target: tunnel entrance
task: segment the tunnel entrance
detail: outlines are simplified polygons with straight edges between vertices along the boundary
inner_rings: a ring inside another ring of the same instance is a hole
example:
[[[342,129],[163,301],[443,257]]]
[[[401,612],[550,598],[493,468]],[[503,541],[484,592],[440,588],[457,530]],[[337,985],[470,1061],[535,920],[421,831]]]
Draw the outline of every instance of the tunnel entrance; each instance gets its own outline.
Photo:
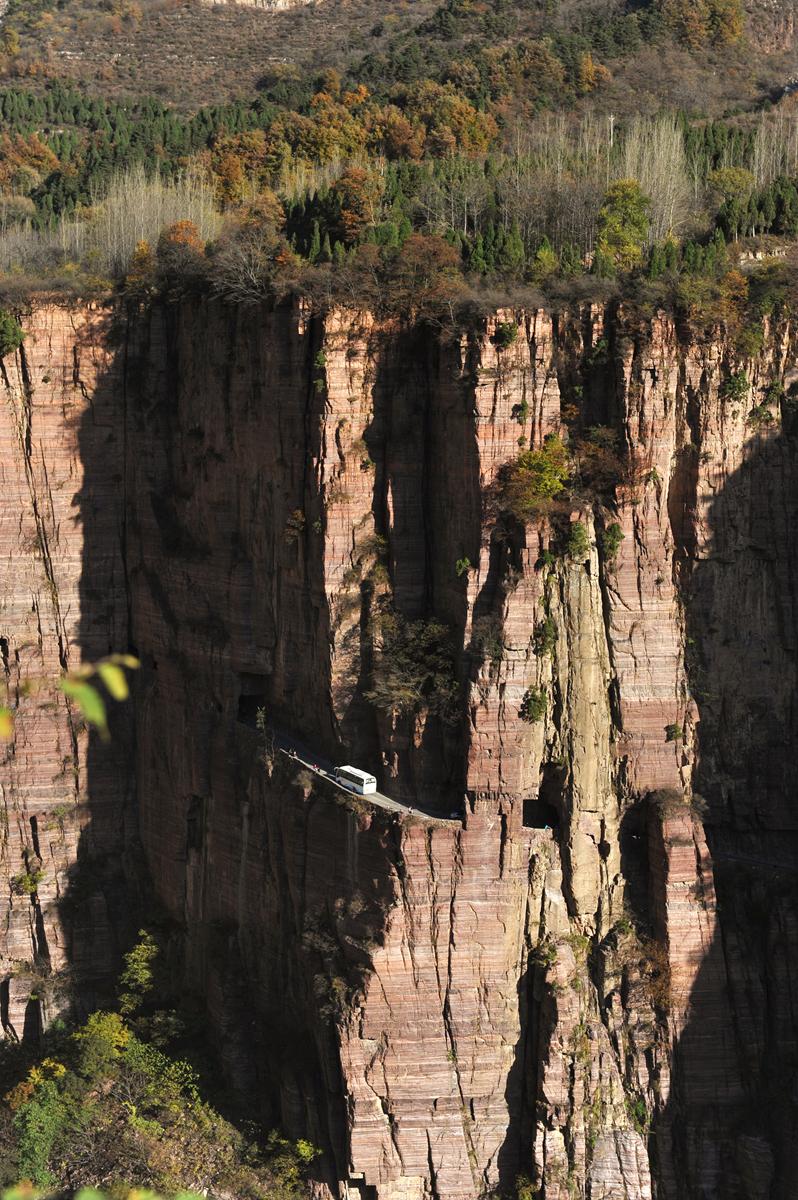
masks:
[[[267,676],[260,674],[256,674],[241,672],[238,677],[239,681],[239,693],[237,717],[238,721],[252,728],[256,728],[258,711],[266,708],[267,694]]]
[[[564,784],[565,772],[561,764],[553,763],[544,763],[541,768],[540,781],[538,794],[524,800],[523,811],[523,823],[524,827],[541,829],[548,828],[555,830],[560,826],[560,805]]]
[[[557,829],[559,825],[559,813],[554,805],[538,797],[525,798],[523,804],[523,826],[527,828],[540,829]]]

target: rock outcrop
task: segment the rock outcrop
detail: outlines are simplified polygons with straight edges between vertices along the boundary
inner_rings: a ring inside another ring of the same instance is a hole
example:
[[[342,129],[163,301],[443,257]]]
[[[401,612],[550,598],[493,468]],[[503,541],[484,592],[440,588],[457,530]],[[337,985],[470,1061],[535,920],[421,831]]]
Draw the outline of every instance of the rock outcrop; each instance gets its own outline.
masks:
[[[131,933],[131,895],[150,885],[177,932],[188,985],[205,999],[230,1080],[271,1121],[324,1147],[320,1189],[392,1200],[468,1200],[525,1175],[546,1200],[789,1196],[794,1185],[792,1099],[795,825],[788,772],[795,738],[795,447],[790,396],[768,386],[792,376],[788,330],[767,328],[762,352],[742,363],[724,331],[697,343],[662,312],[645,319],[612,308],[557,315],[505,312],[458,336],[377,321],[368,313],[232,308],[198,300],[131,313],[38,306],[27,319],[23,350],[3,362],[0,646],[19,721],[1,773],[7,823],[3,863],[11,895],[1,952],[5,1036],[29,1035],[67,1003],[96,1004]],[[506,463],[573,424],[614,428],[627,465],[612,497],[580,494],[554,519],[524,523],[503,517],[497,497]],[[449,631],[456,720],[449,709],[386,713],[368,700],[381,620],[390,605],[406,623],[434,619]],[[53,684],[63,668],[123,648],[141,657],[134,709],[107,747],[88,737]],[[258,728],[257,714],[334,759],[371,765],[385,790],[411,807],[462,819],[445,825],[410,811],[402,818],[348,801],[293,765]],[[584,550],[563,554],[563,526],[579,522]],[[727,380],[745,370],[746,392],[731,400]]]

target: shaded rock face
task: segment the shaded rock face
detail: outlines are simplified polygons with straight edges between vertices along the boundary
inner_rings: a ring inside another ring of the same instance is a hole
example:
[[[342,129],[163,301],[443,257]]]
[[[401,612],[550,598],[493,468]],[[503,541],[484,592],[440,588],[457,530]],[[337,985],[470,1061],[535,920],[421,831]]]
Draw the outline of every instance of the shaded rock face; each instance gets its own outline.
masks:
[[[129,733],[122,722],[109,746],[93,743],[53,685],[62,670],[99,657],[129,640],[123,549],[124,507],[122,503],[124,418],[122,373],[106,313],[47,308],[35,312],[23,350],[1,363],[3,401],[0,428],[0,644],[4,682],[17,711],[15,742],[1,748],[2,858],[7,901],[2,927],[0,1003],[4,1036],[14,1038],[33,1032],[66,1002],[69,982],[76,982],[85,1004],[96,1005],[104,998],[125,932],[123,859],[134,834],[134,785]]]
[[[135,314],[39,307],[29,318],[23,351],[3,362],[0,647],[12,696],[26,678],[43,682],[20,701],[16,741],[5,753],[0,780],[7,819],[2,858],[10,897],[3,929],[0,998],[5,1036],[33,1036],[54,1011],[102,1003],[150,882],[180,941],[188,986],[205,999],[229,1079],[263,1116],[325,1149],[318,1189],[343,1195],[464,1200],[525,1175],[547,1200],[793,1196],[795,829],[789,774],[795,737],[795,449],[789,400],[754,431],[746,416],[793,367],[786,331],[769,329],[760,358],[743,365],[753,391],[741,401],[724,398],[723,382],[740,367],[722,332],[704,344],[689,343],[663,313],[645,322],[621,312],[503,313],[462,337],[378,324],[368,313],[236,310],[197,301]],[[612,425],[631,462],[612,509],[584,498],[554,521],[508,522],[495,498],[503,466],[582,410],[585,425]],[[386,713],[369,702],[380,615],[389,604],[409,622],[434,618],[448,628],[459,715]],[[128,647],[141,657],[133,721],[120,714],[109,746],[90,740],[53,685],[60,669]],[[370,767],[388,794],[441,815],[461,814],[459,826],[342,803],[257,731],[257,711],[325,756]],[[564,524],[582,522],[589,547],[575,558],[562,553]],[[545,714],[531,723],[521,716],[531,691],[546,695]],[[625,536],[610,559],[604,531],[616,521]],[[517,337],[502,349],[498,323],[517,323]]]

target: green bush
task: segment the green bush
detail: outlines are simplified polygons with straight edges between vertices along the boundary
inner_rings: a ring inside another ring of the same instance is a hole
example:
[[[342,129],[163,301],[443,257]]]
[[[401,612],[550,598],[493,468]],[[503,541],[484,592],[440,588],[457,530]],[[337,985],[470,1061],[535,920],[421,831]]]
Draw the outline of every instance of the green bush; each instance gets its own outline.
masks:
[[[684,740],[685,734],[685,730],[683,726],[673,722],[665,727],[666,742],[680,742]]]
[[[624,539],[624,535],[618,522],[613,522],[606,528],[602,532],[600,537],[601,547],[605,557],[608,562],[612,562],[616,557],[621,543]]]
[[[23,871],[14,876],[11,881],[12,890],[19,895],[33,895],[37,892],[39,884],[44,876],[43,870],[39,868],[34,868]]]
[[[533,635],[533,650],[537,656],[542,657],[552,654],[557,643],[557,625],[550,616],[546,616],[543,620],[536,624]]]
[[[588,557],[590,550],[590,544],[588,534],[584,525],[580,522],[576,522],[571,525],[568,536],[567,545],[567,553],[570,558],[577,562],[583,562]]]
[[[774,417],[766,404],[761,404],[752,408],[748,413],[746,419],[746,425],[756,430],[761,429],[770,425],[774,422]]]
[[[188,1061],[171,1055],[135,1035],[117,1012],[95,1012],[70,1035],[64,1028],[46,1034],[46,1054],[32,1065],[30,1051],[17,1053],[18,1082],[6,1092],[0,1126],[0,1185],[25,1180],[48,1195],[73,1195],[76,1182],[92,1187],[113,1181],[113,1196],[121,1196],[142,1183],[170,1195],[187,1191],[240,1196],[252,1200],[297,1200],[306,1192],[305,1169],[317,1153],[306,1141],[294,1146],[275,1132],[261,1145],[241,1133],[201,1098],[197,1071]],[[6,1078],[11,1065],[6,1055]]]
[[[645,1136],[648,1132],[650,1121],[649,1114],[644,1100],[641,1096],[633,1099],[627,1097],[626,1104],[628,1114],[634,1127],[641,1136]]]
[[[526,451],[504,469],[499,481],[499,503],[504,510],[509,512],[519,520],[525,521],[550,510],[553,501],[564,492],[570,473],[570,464],[567,450],[560,437],[549,435],[540,449]]]
[[[69,1115],[69,1110],[54,1080],[50,1078],[43,1078],[36,1088],[27,1104],[21,1107],[14,1119],[14,1129],[18,1139],[17,1148],[17,1169],[21,1177],[29,1180],[35,1187],[50,1188],[56,1184],[57,1180],[48,1167],[55,1142],[63,1131]]]
[[[760,321],[754,324],[744,324],[738,331],[735,338],[735,350],[740,357],[751,359],[761,352],[764,342],[764,334]]]
[[[737,371],[728,377],[721,386],[720,391],[721,398],[726,400],[740,402],[748,395],[750,388],[750,382],[744,371]]]
[[[142,929],[139,932],[139,941],[125,957],[125,966],[120,977],[120,1012],[127,1016],[137,1011],[155,987],[155,965],[160,953],[160,948],[154,936],[148,930]]]
[[[532,950],[530,957],[535,965],[545,969],[555,965],[558,960],[558,953],[557,946],[551,935],[545,935]]]
[[[21,326],[16,318],[7,310],[0,308],[0,360],[18,349],[22,343],[24,335]]]
[[[785,397],[785,389],[782,383],[778,380],[773,380],[768,386],[766,390],[764,404],[769,407],[775,406],[783,402]]]
[[[527,723],[536,723],[543,719],[547,710],[547,700],[545,692],[537,688],[529,688],[524,694],[519,712],[520,718]]]
[[[516,342],[518,334],[518,325],[514,322],[499,322],[496,327],[493,339],[494,343],[499,350],[505,350]]]

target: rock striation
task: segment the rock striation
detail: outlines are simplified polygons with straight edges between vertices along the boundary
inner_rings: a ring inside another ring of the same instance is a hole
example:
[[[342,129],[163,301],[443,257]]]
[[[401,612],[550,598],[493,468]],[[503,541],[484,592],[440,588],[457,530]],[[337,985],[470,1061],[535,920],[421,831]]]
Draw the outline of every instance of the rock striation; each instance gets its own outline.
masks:
[[[135,898],[152,889],[173,927],[187,983],[206,1003],[229,1079],[263,1116],[325,1149],[319,1193],[384,1200],[468,1200],[519,1180],[548,1200],[791,1196],[795,1186],[793,1106],[796,820],[788,773],[795,739],[796,446],[789,390],[794,372],[789,330],[766,327],[762,350],[743,362],[723,328],[699,341],[662,312],[644,317],[616,305],[558,314],[504,311],[458,334],[386,322],[364,312],[232,307],[189,299],[143,312],[34,305],[21,352],[3,360],[0,649],[19,720],[0,772],[6,822],[2,856],[9,897],[0,950],[2,1024],[6,1037],[32,1036],[58,1010],[100,1003],[131,932]],[[496,499],[508,461],[575,423],[615,429],[629,467],[611,499],[578,494],[556,520],[508,521]],[[381,616],[389,605],[408,623],[434,617],[449,630],[460,717],[380,711],[368,700]],[[61,669],[124,648],[142,659],[132,721],[119,713],[109,746],[89,738],[54,685]],[[323,755],[371,766],[385,791],[409,805],[404,819],[341,798],[293,767],[258,728],[258,712]],[[585,551],[563,555],[560,523],[584,526]],[[529,694],[546,696],[539,720],[523,719]],[[417,819],[418,807],[462,819],[447,825]],[[732,399],[727,380],[743,371],[746,388]],[[616,523],[624,537],[612,554],[607,530]]]

